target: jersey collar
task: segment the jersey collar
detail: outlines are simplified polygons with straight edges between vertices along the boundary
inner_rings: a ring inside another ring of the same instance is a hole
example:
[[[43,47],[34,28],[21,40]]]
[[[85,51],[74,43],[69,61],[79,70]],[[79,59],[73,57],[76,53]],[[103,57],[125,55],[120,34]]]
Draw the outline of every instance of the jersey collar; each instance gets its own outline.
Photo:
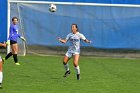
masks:
[[[71,33],[75,35],[78,34],[79,34],[79,32],[78,32],[74,34],[75,33]]]

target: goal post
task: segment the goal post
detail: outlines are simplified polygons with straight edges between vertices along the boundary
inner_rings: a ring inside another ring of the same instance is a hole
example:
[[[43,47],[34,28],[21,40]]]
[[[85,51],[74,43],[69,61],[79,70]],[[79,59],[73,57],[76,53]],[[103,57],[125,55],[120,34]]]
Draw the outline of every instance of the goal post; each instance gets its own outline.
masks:
[[[7,40],[9,37],[9,33],[10,21],[10,5],[9,0],[8,0],[7,9]],[[7,45],[7,55],[10,51],[10,45]]]
[[[19,19],[19,24],[18,22],[19,28],[19,34],[24,37],[25,37],[24,32],[24,30],[21,24],[22,24],[22,18],[20,16],[20,10],[18,6],[18,2],[17,5],[17,9],[16,7],[17,11],[16,10],[17,14],[12,16],[11,15],[11,4],[10,0],[8,0],[7,8],[8,6],[7,10],[8,9],[7,13],[8,11],[7,16],[7,40],[9,37],[9,29],[11,22],[12,17],[17,16]],[[21,40],[22,39],[18,39],[18,46],[19,50],[18,48],[18,54],[21,56],[25,56],[27,51],[26,46],[26,42]],[[11,50],[10,45],[7,45],[7,52],[8,54]]]

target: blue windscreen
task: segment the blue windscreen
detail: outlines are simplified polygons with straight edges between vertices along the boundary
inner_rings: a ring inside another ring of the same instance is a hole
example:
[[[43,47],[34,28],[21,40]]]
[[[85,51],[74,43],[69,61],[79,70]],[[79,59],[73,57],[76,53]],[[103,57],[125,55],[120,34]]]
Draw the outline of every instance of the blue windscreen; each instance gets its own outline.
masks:
[[[64,5],[57,5],[57,11],[53,13],[48,10],[49,5],[45,4],[19,4],[18,9],[19,7],[20,13],[20,17],[22,20],[22,24],[21,24],[24,28],[25,35],[27,40],[28,45],[36,45],[57,46],[68,46],[68,44],[64,45],[60,43],[57,41],[57,37],[60,37],[65,38],[67,34],[71,32],[71,24],[75,23],[76,24],[78,25],[79,29],[79,31],[85,35],[87,39],[93,41],[93,44],[87,44],[82,42],[81,46],[86,46],[100,48],[119,48],[136,49],[140,49],[140,11],[139,13],[140,8],[124,7],[114,7],[96,6],[92,6]]]
[[[7,1],[5,0],[1,0],[0,3],[0,42],[3,42],[7,40]]]

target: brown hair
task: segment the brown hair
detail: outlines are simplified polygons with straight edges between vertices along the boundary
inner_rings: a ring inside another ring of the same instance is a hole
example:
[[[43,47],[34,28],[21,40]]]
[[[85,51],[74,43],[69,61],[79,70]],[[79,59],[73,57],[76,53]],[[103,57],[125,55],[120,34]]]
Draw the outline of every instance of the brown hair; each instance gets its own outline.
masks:
[[[13,17],[12,20],[13,22],[16,18],[18,22],[18,18],[17,17]]]
[[[78,32],[79,32],[78,25],[77,24],[73,24],[70,26],[75,25],[75,27],[76,27]]]

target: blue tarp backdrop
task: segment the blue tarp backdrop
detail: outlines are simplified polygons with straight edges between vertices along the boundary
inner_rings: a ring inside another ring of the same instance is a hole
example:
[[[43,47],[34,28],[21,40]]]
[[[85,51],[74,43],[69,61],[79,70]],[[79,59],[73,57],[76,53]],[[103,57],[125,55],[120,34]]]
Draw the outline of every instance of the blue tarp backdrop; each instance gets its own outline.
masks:
[[[7,35],[7,0],[0,0],[0,42],[6,41]]]
[[[139,13],[140,8],[136,8],[118,7],[109,7],[101,6],[103,7],[97,6],[89,6],[61,5],[57,5],[58,10],[54,13],[52,13],[47,10],[45,10],[49,7],[48,5],[44,5],[36,4],[35,5],[31,4],[22,4],[24,5],[20,5],[21,17],[22,17],[25,34],[27,39],[27,43],[33,45],[40,45],[59,46],[64,46],[55,39],[60,36],[60,37],[65,38],[67,34],[71,32],[71,24],[74,23],[78,24],[78,25],[80,32],[84,34],[88,39],[93,41],[93,44],[89,44],[83,43],[80,45],[85,46],[100,48],[125,48],[136,49],[140,49],[140,11]]]
[[[46,11],[46,6],[34,5],[28,4],[23,5],[20,5],[21,16],[22,18],[26,37],[28,41],[26,42],[29,44],[53,45],[60,45],[60,43],[56,41],[56,37],[58,36],[65,37],[68,32],[69,34],[70,30],[70,25],[73,23],[77,23],[81,32],[89,39],[93,41],[93,46],[99,48],[123,48],[136,49],[140,49],[140,8],[130,8],[108,7],[95,7],[88,6],[90,7],[84,6],[86,7],[72,6],[74,7],[68,6],[58,5],[59,8],[57,12],[52,14],[50,12]],[[122,4],[140,4],[140,0],[45,0],[48,1],[71,2],[84,2],[101,3]],[[3,6],[0,10],[0,13],[5,13],[0,15],[0,19],[5,19],[4,22],[0,20],[1,24],[0,39],[1,37],[4,41],[6,37],[6,20],[7,14],[6,16],[7,7],[6,9],[6,1],[3,1],[3,4],[0,2],[0,6]],[[83,43],[81,44],[84,46],[92,46],[87,44]],[[12,16],[16,16],[14,12],[12,12]],[[48,32],[47,34],[46,32],[46,28]],[[38,1],[42,1],[40,0],[35,0]],[[4,4],[5,4],[5,6],[2,5]],[[45,38],[48,37],[47,39]],[[48,38],[51,37],[53,38]]]

